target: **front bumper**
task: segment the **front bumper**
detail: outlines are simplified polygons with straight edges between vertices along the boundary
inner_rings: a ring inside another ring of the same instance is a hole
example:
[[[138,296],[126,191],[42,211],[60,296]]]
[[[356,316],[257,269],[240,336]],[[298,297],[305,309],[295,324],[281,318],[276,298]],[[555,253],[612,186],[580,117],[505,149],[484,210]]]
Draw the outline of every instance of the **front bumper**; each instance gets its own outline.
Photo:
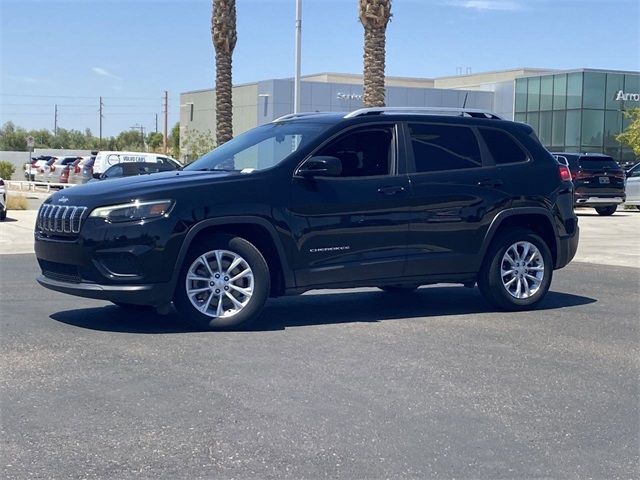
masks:
[[[574,234],[570,236],[560,237],[558,243],[558,248],[555,268],[558,269],[562,268],[572,261],[577,251],[579,242],[579,227],[576,225]]]
[[[37,279],[38,283],[46,288],[59,292],[82,297],[96,299],[133,304],[159,306],[170,303],[172,295],[172,289],[170,283],[131,285],[105,285],[90,283],[75,283],[56,280],[41,275]]]

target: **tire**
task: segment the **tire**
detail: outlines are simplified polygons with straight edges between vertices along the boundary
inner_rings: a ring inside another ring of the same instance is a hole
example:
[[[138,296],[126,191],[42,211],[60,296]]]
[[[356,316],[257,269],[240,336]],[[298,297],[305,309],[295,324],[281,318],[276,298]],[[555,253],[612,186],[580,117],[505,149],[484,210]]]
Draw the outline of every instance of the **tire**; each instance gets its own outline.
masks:
[[[235,329],[241,326],[246,327],[257,319],[269,295],[270,289],[270,276],[268,264],[258,249],[251,243],[243,238],[231,235],[218,235],[192,246],[183,263],[174,295],[174,304],[181,316],[200,329],[215,330]],[[187,292],[187,288],[191,289],[191,296]]]
[[[612,215],[616,212],[617,208],[617,205],[613,205],[611,206],[595,207],[596,212],[600,215],[603,216],[608,216]]]
[[[478,276],[478,285],[481,292],[489,304],[502,310],[512,311],[527,310],[532,308],[544,298],[550,286],[553,273],[553,263],[551,253],[547,245],[541,237],[529,230],[523,229],[518,229],[503,233],[493,241],[487,253]],[[524,265],[514,253],[513,247],[520,255],[532,259]],[[516,257],[516,261],[510,263],[505,257],[508,250],[511,258]],[[537,251],[536,257],[530,256],[528,252],[533,252],[532,245]],[[521,285],[521,297],[517,299],[518,291],[518,281]],[[524,281],[530,289],[529,296],[524,289]],[[512,271],[516,273],[509,273],[503,277],[503,265],[507,272]],[[530,244],[525,255],[526,244]],[[533,276],[537,279],[537,283],[532,280]]]
[[[409,293],[414,291],[418,289],[420,285],[390,285],[386,286],[377,287],[381,290],[387,293]]]
[[[638,210],[640,210],[640,205],[636,205],[635,208]]]
[[[7,209],[5,208],[0,211],[0,221],[4,221],[6,219],[7,215]]]

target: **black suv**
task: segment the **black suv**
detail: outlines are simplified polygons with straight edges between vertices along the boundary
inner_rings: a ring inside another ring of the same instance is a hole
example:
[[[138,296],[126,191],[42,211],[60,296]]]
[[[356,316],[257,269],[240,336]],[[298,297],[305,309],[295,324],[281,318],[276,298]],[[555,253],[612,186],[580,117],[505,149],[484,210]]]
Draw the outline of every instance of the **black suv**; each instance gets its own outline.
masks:
[[[39,210],[35,232],[35,251],[43,274],[37,280],[47,288],[79,296],[108,300],[125,308],[148,304],[166,312],[173,302],[179,313],[199,326],[214,329],[234,327],[256,319],[268,297],[296,294],[320,288],[378,287],[387,292],[409,292],[424,284],[455,283],[478,287],[492,306],[517,311],[535,306],[548,291],[554,269],[562,268],[574,257],[578,242],[578,224],[573,209],[573,186],[568,169],[543,148],[531,127],[477,111],[404,111],[387,108],[369,108],[345,114],[291,114],[238,136],[179,171],[120,179],[75,187],[52,195]]]
[[[614,214],[618,206],[625,201],[625,174],[622,168],[609,156],[601,154],[585,153],[559,153],[553,153],[560,162],[567,164],[570,169],[575,190],[575,207],[594,207],[599,215],[607,216]]]

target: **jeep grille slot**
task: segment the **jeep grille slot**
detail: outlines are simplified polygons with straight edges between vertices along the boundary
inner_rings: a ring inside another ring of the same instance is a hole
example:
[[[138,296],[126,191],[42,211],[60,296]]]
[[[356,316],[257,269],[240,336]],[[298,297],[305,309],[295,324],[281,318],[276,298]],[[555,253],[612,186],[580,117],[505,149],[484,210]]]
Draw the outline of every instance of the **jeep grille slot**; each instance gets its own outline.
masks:
[[[76,206],[67,206],[47,204],[43,204],[39,210],[37,218],[37,226],[41,231],[49,233],[57,233],[76,234],[80,232],[82,218],[88,207]]]

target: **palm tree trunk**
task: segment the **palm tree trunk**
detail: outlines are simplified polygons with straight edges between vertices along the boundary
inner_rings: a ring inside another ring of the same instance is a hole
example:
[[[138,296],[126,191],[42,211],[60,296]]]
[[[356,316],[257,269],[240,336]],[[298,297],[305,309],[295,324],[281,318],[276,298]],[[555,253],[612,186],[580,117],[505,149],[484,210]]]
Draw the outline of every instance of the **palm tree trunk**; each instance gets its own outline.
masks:
[[[386,28],[391,16],[391,0],[359,0],[359,17],[364,29],[364,70],[363,79],[364,83],[363,102],[365,107],[385,106],[385,64]]]
[[[232,124],[232,55],[237,41],[235,0],[213,0],[212,13],[212,39],[215,51],[216,71],[216,82],[215,86],[216,100],[216,142],[218,146],[231,139],[233,135]]]

